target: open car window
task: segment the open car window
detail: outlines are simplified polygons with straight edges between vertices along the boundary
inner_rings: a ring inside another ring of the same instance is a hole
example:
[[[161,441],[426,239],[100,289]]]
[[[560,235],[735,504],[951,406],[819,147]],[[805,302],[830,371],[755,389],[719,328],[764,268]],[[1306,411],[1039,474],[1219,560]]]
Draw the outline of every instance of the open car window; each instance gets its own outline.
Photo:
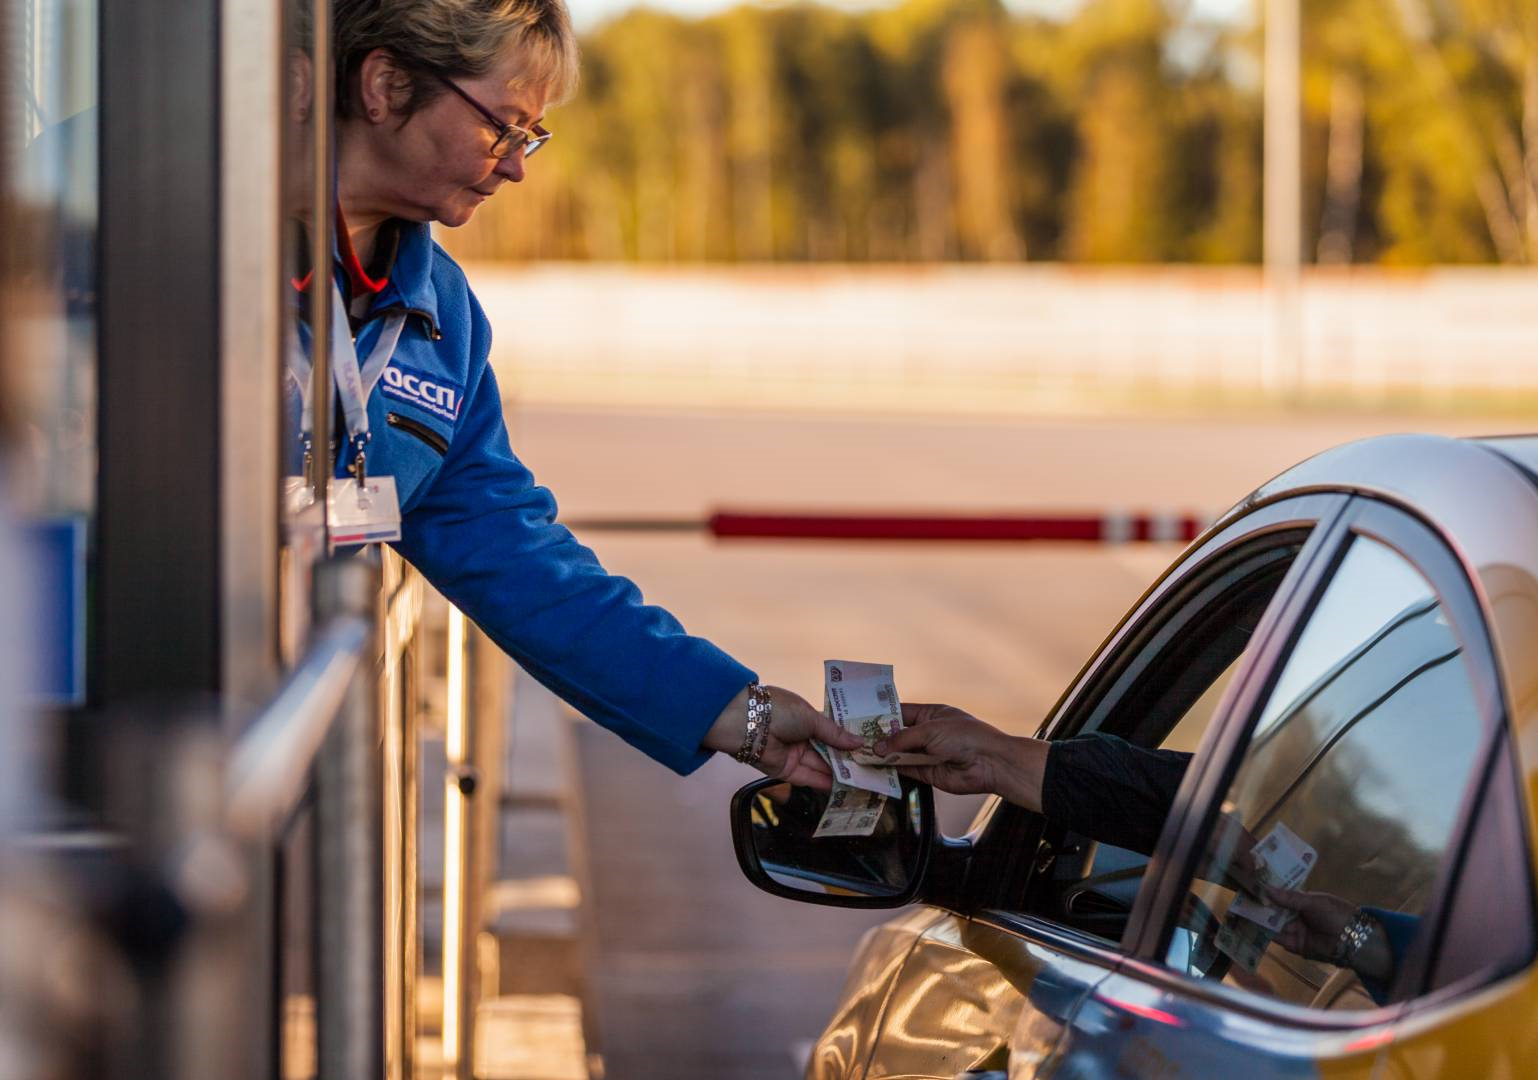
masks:
[[[1106,657],[1101,686],[1081,705],[1073,737],[1059,736],[1053,754],[1096,752],[1102,746],[1169,750],[1178,764],[1199,746],[1269,607],[1311,533],[1307,527],[1268,534],[1216,555],[1189,571],[1187,582],[1159,608],[1149,611],[1116,653]],[[1036,868],[1031,875],[1020,910],[1111,942],[1121,941],[1167,806],[1138,815],[1142,835],[1117,844],[1071,815],[1044,822]],[[1112,752],[1111,767],[1123,755]]]
[[[1473,672],[1446,609],[1427,578],[1399,553],[1367,535],[1355,535],[1350,541],[1255,717],[1242,758],[1226,790],[1170,939],[1166,962],[1178,970],[1300,1005],[1334,1009],[1371,1009],[1401,998],[1433,905],[1445,856],[1459,833],[1467,789],[1488,745]]]

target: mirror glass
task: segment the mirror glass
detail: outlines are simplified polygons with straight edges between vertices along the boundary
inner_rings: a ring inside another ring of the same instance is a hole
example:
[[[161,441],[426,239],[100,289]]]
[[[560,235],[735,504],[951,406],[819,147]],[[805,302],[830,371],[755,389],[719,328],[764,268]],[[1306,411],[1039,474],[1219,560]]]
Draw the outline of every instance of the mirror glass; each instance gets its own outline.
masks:
[[[904,779],[903,799],[874,796],[853,789],[839,788],[839,803],[830,806],[831,793],[783,784],[766,787],[753,794],[750,808],[752,845],[764,872],[778,885],[801,892],[856,897],[898,897],[911,889],[923,854],[923,806],[918,785]]]

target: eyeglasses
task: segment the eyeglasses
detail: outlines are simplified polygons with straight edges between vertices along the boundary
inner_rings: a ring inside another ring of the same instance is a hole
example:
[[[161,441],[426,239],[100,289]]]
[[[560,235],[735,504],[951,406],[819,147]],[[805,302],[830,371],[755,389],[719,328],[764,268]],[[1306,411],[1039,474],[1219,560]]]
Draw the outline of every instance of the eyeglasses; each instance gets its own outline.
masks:
[[[479,113],[499,133],[489,152],[493,158],[505,159],[522,146],[524,158],[532,157],[551,137],[553,133],[536,123],[530,129],[506,122],[478,101],[448,77],[439,75],[441,81]]]

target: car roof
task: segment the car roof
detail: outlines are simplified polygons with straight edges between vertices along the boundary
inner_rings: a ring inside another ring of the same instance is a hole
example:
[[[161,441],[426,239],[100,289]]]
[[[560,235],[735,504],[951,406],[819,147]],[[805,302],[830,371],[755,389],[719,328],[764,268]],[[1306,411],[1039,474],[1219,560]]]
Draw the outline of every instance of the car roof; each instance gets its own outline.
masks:
[[[1511,435],[1487,437],[1475,440],[1509,459],[1524,471],[1534,483],[1538,485],[1538,434],[1516,434]]]
[[[1538,435],[1519,435],[1472,439],[1416,434],[1379,436],[1329,449],[1289,469],[1261,487],[1223,517],[1225,521],[1263,503],[1296,494],[1325,491],[1366,494],[1400,506],[1422,519],[1442,537],[1466,570],[1484,610],[1505,682],[1511,721],[1516,731],[1538,733]]]

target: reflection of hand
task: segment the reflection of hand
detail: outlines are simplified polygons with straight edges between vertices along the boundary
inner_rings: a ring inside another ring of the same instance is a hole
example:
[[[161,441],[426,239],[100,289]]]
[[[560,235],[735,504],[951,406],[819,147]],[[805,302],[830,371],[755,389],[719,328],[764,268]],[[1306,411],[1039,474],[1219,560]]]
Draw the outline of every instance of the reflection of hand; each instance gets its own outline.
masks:
[[[797,694],[779,687],[768,687],[772,703],[769,733],[758,768],[766,774],[795,784],[829,791],[833,779],[826,763],[809,742],[810,738],[846,750],[859,749],[864,743],[858,735],[847,732]],[[746,729],[747,691],[745,687],[721,713],[701,744],[704,748],[733,754],[741,747]]]
[[[1278,931],[1273,940],[1283,948],[1309,959],[1328,961],[1333,954],[1342,930],[1355,914],[1357,908],[1342,898],[1323,892],[1307,892],[1283,889],[1261,884],[1261,891],[1264,898],[1274,906],[1289,910],[1296,916]]]
[[[899,766],[899,772],[953,794],[1000,794],[1009,801],[1034,811],[1040,811],[1042,779],[1048,746],[1037,739],[1012,737],[950,705],[903,705],[904,730],[875,745],[876,754],[919,753],[938,759],[934,765]]]
[[[1306,958],[1337,964],[1336,951],[1344,928],[1357,914],[1360,908],[1343,898],[1324,892],[1303,892],[1262,885],[1263,896],[1271,904],[1291,911],[1297,916],[1276,933],[1274,941],[1286,949]],[[1393,958],[1384,930],[1374,919],[1372,932],[1350,960],[1350,967],[1361,976],[1387,982],[1393,975]]]

